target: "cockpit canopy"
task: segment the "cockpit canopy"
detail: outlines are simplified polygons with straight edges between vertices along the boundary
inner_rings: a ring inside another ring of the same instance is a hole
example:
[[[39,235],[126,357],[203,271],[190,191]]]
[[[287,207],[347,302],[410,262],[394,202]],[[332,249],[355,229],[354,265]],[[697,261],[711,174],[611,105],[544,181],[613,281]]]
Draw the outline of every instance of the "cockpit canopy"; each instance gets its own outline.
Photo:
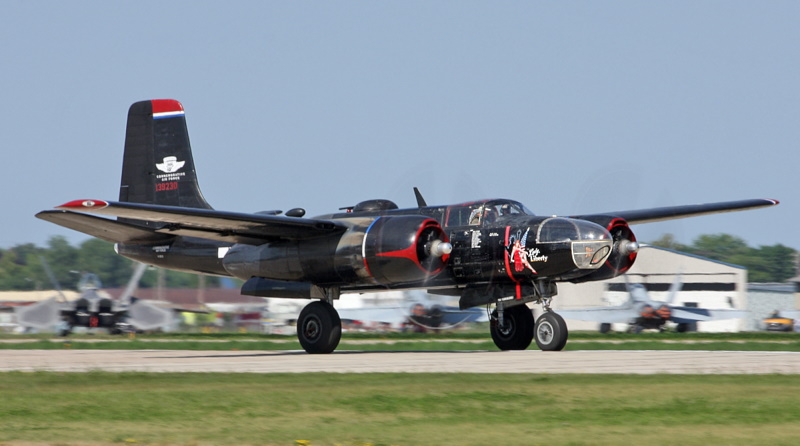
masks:
[[[548,243],[559,243],[570,242],[574,262],[580,269],[598,269],[611,253],[613,242],[612,236],[605,228],[589,221],[556,217],[544,220],[539,226],[537,234],[537,243],[543,244]]]
[[[558,217],[554,217],[545,220],[540,224],[537,236],[538,243],[546,243],[572,241],[609,240],[611,235],[605,229],[598,225],[587,221]]]
[[[521,203],[511,200],[499,199],[495,199],[454,205],[448,208],[446,226],[455,226],[478,225],[489,224],[495,222],[498,218],[511,216],[524,215],[535,215]]]

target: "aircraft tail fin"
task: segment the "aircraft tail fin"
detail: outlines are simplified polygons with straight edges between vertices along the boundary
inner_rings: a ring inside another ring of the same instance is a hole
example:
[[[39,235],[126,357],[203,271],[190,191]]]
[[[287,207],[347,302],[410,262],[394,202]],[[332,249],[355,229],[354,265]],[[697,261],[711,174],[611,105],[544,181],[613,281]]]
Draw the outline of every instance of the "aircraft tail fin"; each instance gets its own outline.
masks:
[[[668,293],[667,303],[671,304],[675,304],[677,300],[677,296],[680,291],[682,287],[682,273],[679,272],[676,276],[674,280],[669,289],[669,295]]]
[[[199,188],[182,104],[175,100],[148,100],[135,103],[129,108],[123,163],[119,201],[126,202],[210,209]],[[144,222],[134,221],[140,225]]]

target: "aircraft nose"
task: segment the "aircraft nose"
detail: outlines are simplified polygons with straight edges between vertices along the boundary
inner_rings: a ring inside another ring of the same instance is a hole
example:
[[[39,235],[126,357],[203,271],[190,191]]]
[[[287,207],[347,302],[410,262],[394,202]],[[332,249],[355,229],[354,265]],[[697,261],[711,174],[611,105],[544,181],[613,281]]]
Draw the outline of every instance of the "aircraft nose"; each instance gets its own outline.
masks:
[[[600,268],[610,255],[613,249],[613,237],[607,229],[597,224],[587,221],[575,220],[570,221],[574,226],[574,234],[572,240],[572,252],[573,260],[576,266],[582,269],[595,269]]]
[[[613,246],[613,237],[607,229],[595,223],[584,220],[558,217],[554,217],[544,221],[541,226],[538,237],[540,243],[557,243],[570,242],[573,262],[580,269],[599,269],[612,252]]]

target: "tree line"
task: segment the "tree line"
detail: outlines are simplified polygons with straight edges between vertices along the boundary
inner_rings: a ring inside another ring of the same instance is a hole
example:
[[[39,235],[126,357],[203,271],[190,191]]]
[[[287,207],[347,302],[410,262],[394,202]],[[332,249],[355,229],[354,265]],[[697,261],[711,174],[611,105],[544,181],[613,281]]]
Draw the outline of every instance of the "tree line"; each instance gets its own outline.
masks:
[[[659,239],[649,244],[696,255],[723,262],[746,267],[748,271],[748,282],[771,282],[782,283],[798,275],[798,251],[789,247],[779,244],[769,246],[751,247],[741,238],[727,234],[702,235],[695,239],[692,245],[684,245],[676,242],[671,234],[666,234]]]
[[[22,290],[53,289],[53,284],[46,273],[44,262],[48,264],[61,289],[75,289],[83,273],[96,273],[105,288],[125,287],[135,269],[135,262],[116,254],[111,243],[98,239],[89,239],[74,247],[62,236],[54,236],[49,239],[45,247],[40,247],[33,244],[22,244],[6,249],[0,249],[0,290]],[[702,235],[690,245],[684,245],[676,242],[670,233],[649,244],[741,266],[748,268],[750,282],[783,282],[797,276],[798,251],[780,244],[752,248],[742,239],[728,234]],[[199,275],[162,269],[164,273],[164,287],[197,287]],[[150,268],[141,279],[139,286],[144,288],[157,287],[158,278],[157,268]],[[221,285],[218,277],[206,277],[205,287],[215,287]]]
[[[75,290],[83,273],[92,273],[98,276],[104,288],[112,288],[125,287],[133,274],[136,262],[116,254],[112,243],[97,239],[89,239],[74,247],[62,236],[54,236],[48,240],[44,248],[29,243],[15,246],[8,249],[0,249],[0,290],[26,291],[30,290],[53,289],[54,285],[47,274],[44,264],[48,265],[60,287],[65,290]],[[168,270],[163,270],[164,286],[176,288],[195,288],[198,284],[198,275]],[[148,268],[138,284],[143,288],[157,287],[158,278],[158,268]],[[219,286],[219,278],[208,276],[205,283],[207,287]]]

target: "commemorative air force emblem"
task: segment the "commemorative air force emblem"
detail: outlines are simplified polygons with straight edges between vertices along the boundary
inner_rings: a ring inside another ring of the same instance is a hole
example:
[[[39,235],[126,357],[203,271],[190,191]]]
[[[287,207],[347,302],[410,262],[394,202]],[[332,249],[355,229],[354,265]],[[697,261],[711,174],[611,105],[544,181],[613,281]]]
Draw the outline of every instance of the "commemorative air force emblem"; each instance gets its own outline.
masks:
[[[186,161],[177,161],[177,157],[173,156],[168,156],[163,158],[163,162],[156,164],[157,169],[163,172],[168,173],[172,173],[176,172],[181,169],[184,165]]]

